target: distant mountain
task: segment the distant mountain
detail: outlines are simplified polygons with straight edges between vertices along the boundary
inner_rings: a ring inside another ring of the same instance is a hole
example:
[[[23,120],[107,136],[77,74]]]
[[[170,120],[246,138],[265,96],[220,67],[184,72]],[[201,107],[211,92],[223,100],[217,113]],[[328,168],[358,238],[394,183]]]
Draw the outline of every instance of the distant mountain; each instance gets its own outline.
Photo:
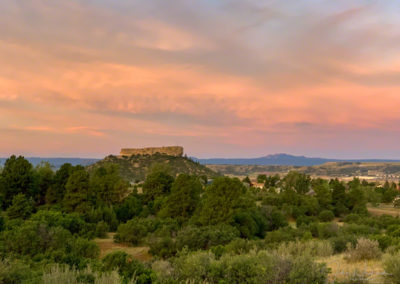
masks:
[[[137,181],[143,181],[147,173],[152,166],[156,164],[167,164],[171,174],[175,176],[181,173],[194,174],[199,176],[204,175],[210,178],[212,178],[219,175],[217,173],[205,166],[186,157],[165,155],[163,154],[157,153],[153,155],[136,155],[119,157],[111,155],[89,166],[88,167],[89,171],[104,164],[117,164],[119,168],[122,177],[132,182]]]
[[[60,168],[64,163],[69,163],[73,165],[73,166],[78,165],[87,166],[95,163],[100,160],[98,159],[86,158],[50,158],[30,157],[25,158],[34,166],[36,166],[42,162],[49,162],[56,169]],[[7,158],[0,158],[0,166],[3,166]]]
[[[312,158],[314,157],[296,156],[282,153],[256,158],[226,158],[228,159],[220,158],[200,159],[192,158],[196,161],[200,162],[201,164],[228,165],[266,165],[289,166],[311,166],[320,165],[329,162],[400,162],[400,160],[369,159],[352,160],[340,159]]]

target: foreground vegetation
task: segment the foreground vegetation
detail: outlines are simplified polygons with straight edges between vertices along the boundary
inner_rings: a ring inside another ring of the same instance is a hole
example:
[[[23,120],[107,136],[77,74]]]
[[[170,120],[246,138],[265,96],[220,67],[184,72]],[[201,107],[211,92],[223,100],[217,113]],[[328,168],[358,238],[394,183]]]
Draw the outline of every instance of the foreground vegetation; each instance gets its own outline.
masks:
[[[111,163],[103,163],[89,170],[82,167],[65,164],[55,172],[48,163],[34,167],[22,157],[11,156],[0,173],[1,212],[0,217],[0,283],[7,283],[330,283],[366,283],[376,277],[389,283],[400,283],[400,219],[389,215],[374,216],[368,213],[367,204],[393,203],[397,205],[397,184],[387,183],[382,186],[354,179],[346,184],[337,180],[311,179],[308,175],[292,171],[284,177],[259,175],[258,180],[266,185],[261,189],[252,187],[250,179],[241,181],[237,178],[217,177],[211,181],[202,176],[175,173],[165,166],[157,166],[150,168],[144,182],[133,186],[121,177],[118,166]],[[357,269],[369,263],[379,263],[380,270],[374,272]],[[355,269],[344,273],[333,265],[332,259]],[[111,236],[116,243],[112,245]]]

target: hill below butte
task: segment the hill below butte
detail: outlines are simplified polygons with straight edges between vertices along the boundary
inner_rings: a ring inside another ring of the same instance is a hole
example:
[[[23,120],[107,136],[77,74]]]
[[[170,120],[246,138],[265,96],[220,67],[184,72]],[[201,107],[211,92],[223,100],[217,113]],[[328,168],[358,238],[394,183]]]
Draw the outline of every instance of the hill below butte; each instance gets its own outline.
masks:
[[[157,153],[151,155],[147,154],[142,155],[120,156],[116,156],[110,155],[87,168],[90,170],[105,164],[117,164],[122,177],[131,182],[143,181],[145,179],[146,175],[151,167],[157,164],[161,164],[168,165],[168,168],[171,174],[175,176],[182,173],[191,174],[200,176],[204,175],[208,178],[212,178],[218,176],[218,174],[209,168],[184,156],[175,156],[163,154],[157,152]]]
[[[192,158],[196,161],[200,162],[201,164],[214,165],[259,165],[292,166],[313,166],[320,165],[324,164],[328,162],[352,162],[356,163],[359,162],[363,163],[368,162],[400,162],[400,160],[371,159],[338,159],[316,158],[302,156],[298,156],[281,153],[282,154],[275,154],[257,158],[218,158],[202,159]]]

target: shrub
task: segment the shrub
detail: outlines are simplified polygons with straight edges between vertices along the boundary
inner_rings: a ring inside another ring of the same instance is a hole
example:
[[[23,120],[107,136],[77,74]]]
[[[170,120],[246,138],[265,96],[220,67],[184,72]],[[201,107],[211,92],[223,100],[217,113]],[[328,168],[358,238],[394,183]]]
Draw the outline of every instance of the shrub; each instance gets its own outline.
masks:
[[[172,269],[165,265],[166,269],[158,269],[157,273],[159,277],[165,279],[168,272],[171,275],[166,283],[326,283],[328,270],[324,264],[318,264],[312,261],[311,257],[291,258],[287,258],[273,254],[264,250],[258,252],[252,251],[248,253],[237,255],[223,254],[220,259],[216,259],[213,253],[205,252],[187,253],[187,251],[182,252],[172,263]]]
[[[101,221],[97,223],[96,228],[96,233],[95,231],[96,237],[102,238],[105,238],[107,235],[108,230],[109,232],[109,226],[106,222],[102,221]]]
[[[158,256],[162,258],[167,258],[171,257],[175,255],[177,250],[175,241],[171,238],[171,237],[168,236],[164,237],[153,237],[149,239],[149,246],[150,248],[149,253],[150,253],[155,256]]]
[[[335,223],[323,223],[318,226],[318,236],[321,238],[327,239],[338,235],[339,229],[338,225]]]
[[[389,283],[395,283],[399,284],[400,282],[400,253],[395,253],[397,254],[389,255],[384,256],[383,265],[386,273],[385,276]]]
[[[346,257],[347,260],[353,262],[364,260],[376,259],[381,257],[381,251],[379,248],[379,244],[376,240],[372,240],[363,238],[359,238],[361,239],[358,239],[355,248],[354,248],[350,246],[349,245]]]
[[[304,242],[298,241],[281,244],[278,248],[276,252],[280,255],[297,257],[300,256],[323,257],[327,257],[333,255],[333,249],[330,242],[322,240],[312,240]]]
[[[324,263],[317,263],[313,262],[311,258],[303,256],[295,259],[293,263],[292,268],[289,275],[287,283],[297,284],[308,283],[322,284],[327,282],[327,277],[329,270]]]
[[[331,245],[335,253],[339,253],[344,252],[347,248],[349,243],[350,244],[354,247],[357,242],[357,240],[355,236],[353,235],[340,235],[336,237],[334,237],[330,239]]]
[[[45,224],[51,227],[56,226],[60,226],[71,232],[73,234],[77,234],[81,236],[86,235],[94,228],[91,228],[91,224],[86,223],[79,214],[75,213],[68,214],[57,211],[49,210],[41,210],[31,216],[31,220],[37,221],[43,224]]]
[[[55,265],[43,273],[43,284],[50,284],[57,283],[62,284],[66,283],[71,284],[87,283],[106,284],[115,284],[122,283],[122,279],[121,279],[116,271],[114,271],[107,273],[101,273],[94,271],[90,267],[83,270],[77,270],[66,266]]]
[[[135,259],[131,256],[124,252],[117,251],[109,254],[103,259],[103,271],[112,271],[117,270],[120,275],[125,279],[125,281],[132,279],[133,277],[137,278],[135,283],[141,284],[139,283],[151,283],[152,271],[139,261]]]
[[[146,236],[148,232],[154,231],[154,225],[151,219],[137,218],[133,218],[126,223],[119,225],[116,233],[114,237],[116,242],[125,242],[130,243],[136,245]]]
[[[325,210],[321,211],[319,215],[318,214],[318,219],[319,217],[320,221],[325,222],[329,222],[333,220],[334,218],[335,217],[333,212],[329,210]]]
[[[345,234],[350,234],[362,236],[365,236],[373,234],[378,234],[379,232],[379,230],[378,229],[367,225],[349,224],[344,224],[341,231]]]
[[[239,237],[239,233],[237,229],[231,226],[227,225],[221,225],[217,226],[212,226],[198,227],[188,226],[179,231],[177,237],[176,243],[179,250],[186,246],[190,250],[207,249],[213,246],[224,245]]]
[[[345,217],[344,217],[343,221],[346,223],[353,223],[358,224],[360,223],[362,218],[361,216],[357,214],[352,213],[350,214],[349,214]]]
[[[96,243],[93,241],[88,240],[80,237],[78,237],[71,241],[69,245],[70,252],[74,255],[85,258],[96,258],[99,256],[100,250]]]
[[[386,235],[378,234],[380,235],[375,235],[370,238],[378,241],[380,249],[383,251],[387,249],[389,247],[395,245],[399,242],[399,239],[397,238],[393,238],[385,234]]]
[[[20,261],[4,259],[0,261],[0,283],[10,284],[25,283],[40,283],[40,272],[34,270],[28,265]]]
[[[232,241],[224,247],[227,253],[236,254],[240,254],[247,253],[251,250],[254,249],[254,242],[247,240],[239,238]]]
[[[296,226],[299,227],[306,225],[308,225],[316,221],[316,218],[312,216],[308,216],[302,215],[300,216],[298,216],[296,220]]]
[[[114,231],[117,229],[118,225],[118,220],[115,212],[112,207],[98,207],[100,208],[93,209],[88,212],[85,217],[86,217],[86,221],[90,223],[97,223],[103,221],[109,226],[109,230]]]
[[[278,230],[270,232],[268,232],[265,238],[265,242],[268,243],[274,243],[287,242],[296,240],[297,234],[296,236],[297,231],[290,227],[285,227],[287,228],[282,228]]]

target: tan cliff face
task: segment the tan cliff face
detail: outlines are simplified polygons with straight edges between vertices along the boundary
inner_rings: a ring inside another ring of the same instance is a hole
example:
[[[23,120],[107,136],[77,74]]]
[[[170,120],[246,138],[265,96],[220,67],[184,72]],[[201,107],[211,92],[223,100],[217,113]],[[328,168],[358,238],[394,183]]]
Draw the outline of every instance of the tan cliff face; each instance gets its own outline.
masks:
[[[145,155],[153,155],[157,153],[173,156],[182,156],[184,151],[183,147],[179,146],[169,146],[167,147],[158,147],[138,148],[125,148],[121,149],[120,154],[120,156]]]

